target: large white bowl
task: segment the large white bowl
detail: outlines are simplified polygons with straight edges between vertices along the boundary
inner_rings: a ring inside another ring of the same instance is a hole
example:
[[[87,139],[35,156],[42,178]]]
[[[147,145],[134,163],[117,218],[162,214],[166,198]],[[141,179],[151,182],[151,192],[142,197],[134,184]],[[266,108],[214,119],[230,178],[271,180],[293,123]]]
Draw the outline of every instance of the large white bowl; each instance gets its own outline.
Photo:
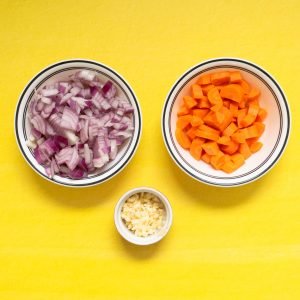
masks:
[[[134,155],[140,140],[142,124],[142,119],[140,107],[137,99],[132,89],[126,81],[118,73],[107,66],[95,61],[80,59],[66,60],[51,65],[41,71],[31,79],[23,91],[19,99],[15,116],[15,131],[17,142],[23,156],[30,166],[40,175],[51,182],[66,186],[75,187],[82,187],[89,186],[101,183],[111,178],[121,171],[129,162]],[[120,149],[115,159],[111,161],[96,173],[90,174],[87,178],[76,180],[55,175],[53,178],[49,178],[46,173],[44,167],[39,164],[34,158],[32,150],[27,147],[26,142],[30,127],[27,116],[27,111],[31,100],[35,92],[44,86],[59,80],[68,80],[68,76],[82,69],[86,69],[91,70],[97,73],[98,77],[104,81],[111,80],[117,88],[119,94],[124,94],[134,109],[133,120],[134,124],[134,128],[133,136],[124,143]]]
[[[163,110],[162,121],[162,131],[164,140],[167,148],[171,156],[178,166],[185,172],[197,180],[212,185],[223,187],[237,186],[251,182],[259,178],[272,168],[279,159],[283,152],[287,144],[290,130],[290,114],[286,96],[277,82],[270,74],[259,66],[255,64],[245,60],[234,58],[218,58],[205,61],[193,67],[183,74],[176,82],[168,94]],[[227,174],[221,171],[213,169],[211,166],[202,161],[198,161],[193,158],[188,151],[183,149],[177,142],[175,136],[175,132],[178,109],[184,95],[187,94],[191,84],[195,83],[200,74],[209,73],[225,70],[237,70],[241,72],[243,77],[251,84],[259,88],[261,92],[260,101],[260,105],[267,110],[268,115],[265,121],[266,128],[261,138],[263,145],[262,149],[248,158],[243,166],[231,174]]]

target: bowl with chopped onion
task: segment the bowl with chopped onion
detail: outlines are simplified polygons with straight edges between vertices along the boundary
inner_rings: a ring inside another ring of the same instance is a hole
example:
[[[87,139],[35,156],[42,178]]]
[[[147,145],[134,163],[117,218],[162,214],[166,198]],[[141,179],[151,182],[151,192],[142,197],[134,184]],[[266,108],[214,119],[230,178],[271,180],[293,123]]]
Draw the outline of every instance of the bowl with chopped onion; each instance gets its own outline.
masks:
[[[101,183],[113,177],[127,165],[134,155],[140,140],[142,123],[140,106],[132,89],[123,77],[111,68],[95,61],[80,59],[62,61],[51,65],[41,71],[27,84],[18,101],[15,117],[15,130],[17,142],[22,154],[29,165],[42,177],[56,184],[73,187],[85,187]]]
[[[126,240],[137,245],[148,245],[153,244],[161,240],[168,232],[172,223],[172,208],[167,198],[160,192],[155,189],[147,187],[139,187],[141,188],[136,188],[129,191],[122,196],[116,205],[114,215],[115,226],[122,237]]]

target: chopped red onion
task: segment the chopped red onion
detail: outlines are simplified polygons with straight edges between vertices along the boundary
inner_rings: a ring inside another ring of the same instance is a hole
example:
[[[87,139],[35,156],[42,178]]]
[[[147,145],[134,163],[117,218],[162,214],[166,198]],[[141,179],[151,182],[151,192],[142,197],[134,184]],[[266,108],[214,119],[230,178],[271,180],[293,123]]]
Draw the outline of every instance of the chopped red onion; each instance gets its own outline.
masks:
[[[45,86],[40,89],[29,105],[29,121],[32,126],[27,143],[28,147],[33,148],[33,154],[38,163],[44,166],[46,174],[51,178],[56,175],[77,179],[81,179],[103,167],[111,160],[116,158],[120,146],[124,143],[126,139],[131,137],[134,129],[132,118],[133,108],[124,96],[117,95],[117,87],[110,81],[102,84],[94,71],[82,70],[70,76],[70,80],[57,82],[51,85]]]

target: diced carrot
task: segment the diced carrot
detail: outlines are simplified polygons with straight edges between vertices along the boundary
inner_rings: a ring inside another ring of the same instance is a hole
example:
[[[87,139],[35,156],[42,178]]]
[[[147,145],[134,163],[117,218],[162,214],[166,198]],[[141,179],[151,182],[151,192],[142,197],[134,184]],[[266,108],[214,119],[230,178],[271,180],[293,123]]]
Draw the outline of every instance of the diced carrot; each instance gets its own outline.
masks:
[[[230,72],[230,83],[241,83],[242,79],[243,79],[241,73],[238,71],[233,71],[235,72]]]
[[[185,129],[190,123],[192,119],[192,115],[186,115],[178,117],[177,122],[176,124],[177,128],[181,129]]]
[[[214,88],[215,86],[211,84],[206,85],[202,86],[202,90],[204,95],[207,96],[208,93],[210,89]]]
[[[239,148],[239,144],[231,140],[229,144],[227,145],[221,145],[220,147],[222,151],[230,155],[234,154],[238,149]]]
[[[242,109],[238,111],[237,123],[239,128],[243,127],[241,125],[241,121],[243,120],[247,113],[247,109]]]
[[[245,161],[245,159],[243,155],[239,153],[237,153],[231,156],[231,160],[233,161],[236,168],[236,169],[243,165]]]
[[[218,129],[222,131],[229,125],[232,119],[232,115],[229,109],[222,107],[219,111],[219,118],[217,114],[217,113],[212,111],[207,114],[204,118],[204,123],[210,126],[211,127]],[[222,118],[220,116],[221,114]]]
[[[178,142],[181,146],[182,147],[185,149],[189,149],[191,145],[191,142],[189,138],[184,131],[178,128],[177,128],[175,132],[175,135]]]
[[[238,104],[236,103],[230,103],[230,104],[229,108],[233,116],[233,117],[237,117],[238,115]]]
[[[250,91],[247,96],[248,96],[248,100],[253,100],[258,98],[260,94],[260,92],[256,87],[252,87]]]
[[[246,131],[240,130],[237,131],[233,134],[232,134],[231,138],[234,142],[239,143],[245,143],[246,141],[247,136],[245,132]]]
[[[252,153],[254,153],[258,151],[262,148],[263,144],[260,142],[256,142],[252,144],[251,143],[250,149]]]
[[[210,142],[205,142],[207,143],[202,144],[202,148],[207,154],[212,155],[216,155],[218,154],[220,150],[218,144],[216,142],[208,141]]]
[[[187,108],[190,109],[196,106],[198,103],[193,97],[189,96],[185,96],[183,97],[184,101],[184,102]]]
[[[260,137],[264,131],[265,126],[264,124],[259,122],[255,122],[253,125],[247,128],[247,139],[250,138]]]
[[[230,160],[228,161],[222,165],[221,170],[222,170],[227,173],[231,173],[235,171],[236,169],[236,168],[235,164]]]
[[[217,142],[218,144],[223,145],[229,145],[229,144],[231,140],[229,136],[223,136],[221,137],[217,140]]]
[[[223,105],[220,101],[220,103],[213,105],[210,109],[215,112],[221,111],[220,110],[223,106]]]
[[[243,78],[239,84],[242,88],[244,93],[244,94],[248,94],[250,91],[250,87],[248,83]]]
[[[258,141],[259,138],[257,137],[255,138],[248,138],[247,141],[246,141],[249,147],[254,143]]]
[[[202,139],[198,138],[194,138],[196,139],[193,139],[192,144],[191,142],[190,152],[193,157],[197,160],[200,160],[201,158],[202,150],[202,146],[201,146],[203,143]]]
[[[197,99],[201,99],[203,97],[203,93],[201,87],[197,84],[193,84],[191,88],[192,88],[192,94],[193,98]]]
[[[202,119],[208,114],[210,110],[208,109],[193,109],[192,111],[193,115],[200,117]]]
[[[243,91],[240,85],[236,84],[229,84],[221,89],[220,94],[222,98],[230,99],[231,100],[239,103],[240,102],[242,101],[243,97]]]
[[[202,119],[203,118],[198,117],[200,116],[193,115],[190,121],[191,125],[194,127],[199,126],[204,123]]]
[[[192,140],[196,138],[196,132],[198,129],[198,127],[192,127],[186,131],[187,136],[191,139],[189,140]]]
[[[238,104],[238,108],[242,109],[246,108],[247,99],[246,101],[245,96]]]
[[[191,155],[197,160],[202,160],[211,165],[214,169],[223,171],[227,173],[232,173],[244,164],[245,160],[253,153],[261,149],[262,144],[258,139],[264,133],[265,126],[262,122],[266,117],[267,113],[265,109],[261,108],[259,104],[259,98],[260,92],[256,87],[250,86],[248,82],[242,78],[241,72],[237,71],[230,72],[224,71],[211,74],[204,74],[199,77],[196,84],[191,85],[191,96],[187,95],[183,97],[184,101],[183,105],[179,107],[175,135],[178,142],[184,149],[189,149]]]
[[[190,114],[190,110],[184,105],[182,105],[179,109],[177,113],[177,116],[181,116],[185,115]]]
[[[224,137],[225,136],[230,136],[228,137],[232,136],[232,135],[238,128],[235,123],[234,124],[233,122],[229,124],[223,132]]]
[[[211,83],[214,85],[219,85],[224,84],[229,82],[230,78],[230,73],[226,71],[221,71],[223,72],[218,72],[211,74]]]
[[[213,129],[208,126],[204,125],[199,126],[199,128],[196,132],[196,136],[204,138],[211,140],[216,141],[219,139],[219,131]]]
[[[261,122],[263,122],[265,119],[267,115],[267,113],[265,109],[261,108],[260,108],[258,113],[256,121]]]
[[[201,108],[210,108],[211,106],[211,105],[207,97],[205,96],[203,96],[199,101],[198,106],[196,107]]]
[[[227,154],[226,156],[220,151],[215,155],[211,156],[210,164],[217,170],[220,170],[222,166],[223,166],[227,159],[226,160]]]
[[[223,101],[217,88],[215,87],[209,90],[207,95],[208,97],[209,102],[213,105],[219,104],[221,103],[222,105]]]
[[[229,109],[230,109],[231,101],[227,100],[223,100],[223,103],[224,107],[228,108]]]
[[[197,81],[198,84],[201,85],[209,85],[211,83],[211,79],[210,74],[202,74],[204,75],[200,75]]]
[[[211,157],[211,156],[206,153],[204,153],[201,157],[202,160],[208,164],[210,163]]]
[[[239,147],[239,153],[243,155],[245,159],[249,158],[251,156],[251,152],[249,147],[247,143],[241,143]]]

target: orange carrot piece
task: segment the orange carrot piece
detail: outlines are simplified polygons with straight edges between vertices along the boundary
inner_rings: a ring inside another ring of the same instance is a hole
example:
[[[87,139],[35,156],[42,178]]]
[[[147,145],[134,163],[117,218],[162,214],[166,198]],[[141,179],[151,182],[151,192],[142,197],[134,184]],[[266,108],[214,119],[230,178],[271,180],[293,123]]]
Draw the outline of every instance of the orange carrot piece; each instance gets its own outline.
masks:
[[[204,95],[207,96],[208,93],[210,89],[214,88],[215,86],[211,84],[206,85],[202,86],[202,90]]]
[[[204,123],[201,117],[195,115],[194,114],[191,118],[190,122],[193,127],[199,126]]]
[[[231,101],[227,100],[223,100],[223,103],[224,107],[228,108],[229,109],[230,109]]]
[[[210,74],[202,74],[204,75],[200,75],[197,81],[198,84],[201,85],[209,85],[211,82],[211,78]]]
[[[185,149],[189,149],[191,145],[191,142],[189,138],[184,131],[178,128],[177,128],[175,132],[175,134],[177,141],[181,146],[182,147]]]
[[[196,107],[201,108],[210,108],[211,106],[211,105],[207,97],[205,96],[203,96],[199,101],[198,106]]]
[[[190,109],[196,106],[198,103],[193,97],[189,96],[184,96],[183,99],[185,104],[188,109]]]
[[[197,84],[193,84],[191,88],[192,90],[192,94],[193,98],[197,99],[201,99],[203,97],[203,93],[201,87]]]
[[[233,117],[237,117],[238,115],[238,104],[236,103],[230,103],[229,108],[233,116]]]
[[[243,78],[242,80],[239,85],[240,85],[244,93],[244,94],[248,94],[250,91],[250,86],[247,81],[246,82]]]
[[[202,119],[208,114],[210,110],[208,109],[193,109],[192,111],[193,115],[200,117]]]
[[[190,114],[190,110],[184,105],[182,105],[179,109],[177,113],[177,116],[183,116],[189,114]]]
[[[236,84],[230,84],[228,85],[223,87],[220,92],[220,96],[223,98],[229,99],[231,100],[239,103],[240,102],[243,100],[243,91],[240,85]]]
[[[227,173],[231,173],[235,171],[236,169],[236,168],[235,164],[230,160],[223,164],[222,168],[221,166],[221,170],[222,170]]]
[[[198,128],[199,127],[193,127],[189,128],[186,132],[186,133],[190,140],[192,140],[196,138],[196,132]]]
[[[239,143],[245,143],[246,141],[247,136],[245,132],[241,130],[240,130],[236,131],[236,132],[232,134],[231,138],[234,142]]]
[[[223,132],[224,137],[225,136],[229,136],[230,137],[238,128],[235,123],[234,124],[233,122],[229,124]]]
[[[201,146],[203,143],[202,139],[198,138],[194,138],[196,139],[193,139],[192,144],[191,142],[190,152],[193,157],[197,160],[200,160],[201,158],[202,150],[202,146]]]
[[[267,111],[265,109],[261,108],[260,108],[258,113],[256,121],[261,122],[263,122],[265,119],[267,115]]]
[[[242,109],[238,111],[237,124],[239,128],[243,127],[241,125],[241,121],[243,120],[247,113],[247,109]]]
[[[247,141],[246,141],[249,147],[254,143],[258,141],[259,137],[255,137],[257,138],[248,138]]]
[[[230,155],[234,154],[238,149],[239,148],[239,144],[231,140],[229,144],[227,145],[221,145],[220,147],[222,151]]]
[[[211,157],[211,156],[206,153],[204,153],[201,157],[202,160],[208,164],[210,163]]]
[[[251,156],[251,152],[248,144],[246,143],[241,143],[239,149],[239,153],[242,154],[245,159],[249,158]]]
[[[255,122],[253,125],[247,128],[247,139],[252,138],[260,137],[264,131],[265,126],[264,124],[259,122]]]
[[[209,90],[207,95],[208,97],[209,102],[213,105],[219,104],[221,103],[222,105],[223,101],[217,88],[215,87]]]
[[[208,141],[210,142],[205,142],[207,143],[202,144],[202,148],[207,154],[212,155],[216,155],[218,154],[220,150],[218,145],[217,143],[213,141]]]
[[[204,118],[204,123],[216,129],[218,129],[222,131],[229,125],[232,119],[232,115],[230,111],[227,108],[223,107],[218,111],[220,112],[216,112],[212,111],[207,114]]]
[[[192,115],[186,115],[178,117],[176,125],[177,127],[178,128],[183,130],[184,129],[189,125],[192,119]]]
[[[253,100],[258,98],[260,94],[260,90],[258,88],[254,87],[253,86],[247,96],[248,98],[248,100]]]
[[[238,71],[233,71],[235,72],[230,72],[230,83],[241,83],[242,79],[243,79],[241,73]]]
[[[221,136],[217,141],[218,144],[223,145],[229,145],[229,144],[231,140],[229,136]]]
[[[220,170],[222,166],[223,166],[226,161],[228,161],[229,158],[230,157],[226,155],[226,156],[220,151],[218,151],[220,152],[215,155],[211,156],[210,164],[217,170]],[[227,156],[228,158],[226,158]]]
[[[211,74],[211,83],[214,85],[219,85],[227,83],[230,81],[230,73],[227,71],[221,71],[223,72],[218,72]]]
[[[250,149],[252,153],[254,153],[258,151],[262,148],[263,144],[260,142],[253,142],[255,143],[251,144]]]
[[[204,125],[199,126],[199,128],[196,132],[196,136],[204,138],[211,140],[216,141],[219,139],[219,131],[215,130],[212,128],[203,124]]]
[[[231,155],[231,159],[234,163],[236,169],[243,165],[245,161],[245,159],[243,155],[239,153],[235,153],[237,154]]]

